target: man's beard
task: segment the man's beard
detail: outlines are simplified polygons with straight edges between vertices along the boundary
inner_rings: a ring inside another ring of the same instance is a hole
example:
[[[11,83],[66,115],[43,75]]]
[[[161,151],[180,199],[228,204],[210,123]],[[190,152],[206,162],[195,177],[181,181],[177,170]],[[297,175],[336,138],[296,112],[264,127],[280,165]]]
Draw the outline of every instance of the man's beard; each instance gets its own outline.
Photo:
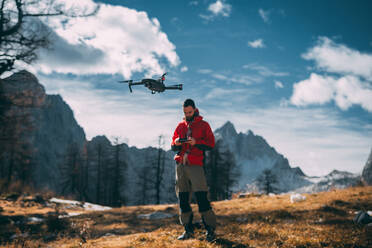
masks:
[[[186,117],[186,121],[191,122],[189,121],[193,121],[194,117],[194,115],[190,117]]]

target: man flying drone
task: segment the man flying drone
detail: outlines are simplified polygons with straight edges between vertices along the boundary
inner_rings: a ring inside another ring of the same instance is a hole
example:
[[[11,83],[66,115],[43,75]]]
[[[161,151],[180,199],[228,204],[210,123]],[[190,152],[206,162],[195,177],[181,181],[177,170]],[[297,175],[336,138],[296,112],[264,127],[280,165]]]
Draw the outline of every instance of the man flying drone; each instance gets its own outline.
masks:
[[[133,80],[118,81],[120,82],[118,83],[128,83],[129,88],[131,93],[132,93],[132,89],[131,86],[136,85],[143,85],[149,89],[151,90],[152,94],[163,92],[166,90],[173,89],[171,90],[175,89],[182,90],[183,88],[183,84],[174,85],[166,86],[164,84],[165,79],[165,75],[167,75],[167,73],[164,73],[160,78],[156,80],[154,79],[143,79],[139,82],[133,82]]]

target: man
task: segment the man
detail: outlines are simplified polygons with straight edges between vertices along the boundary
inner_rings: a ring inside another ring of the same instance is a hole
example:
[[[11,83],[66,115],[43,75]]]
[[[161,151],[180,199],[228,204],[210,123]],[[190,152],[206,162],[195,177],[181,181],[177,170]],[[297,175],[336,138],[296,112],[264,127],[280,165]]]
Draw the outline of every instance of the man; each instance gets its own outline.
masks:
[[[178,124],[173,136],[171,146],[173,151],[178,151],[174,158],[176,162],[176,193],[179,199],[180,215],[180,223],[184,226],[185,230],[183,234],[177,238],[183,240],[193,237],[194,231],[192,222],[193,214],[190,204],[191,192],[195,193],[199,211],[202,217],[203,223],[206,229],[206,239],[212,242],[215,238],[216,218],[209,201],[207,197],[208,189],[203,167],[203,154],[205,150],[210,150],[215,146],[215,141],[213,133],[208,123],[200,116],[193,100],[188,99],[183,103],[184,120]]]

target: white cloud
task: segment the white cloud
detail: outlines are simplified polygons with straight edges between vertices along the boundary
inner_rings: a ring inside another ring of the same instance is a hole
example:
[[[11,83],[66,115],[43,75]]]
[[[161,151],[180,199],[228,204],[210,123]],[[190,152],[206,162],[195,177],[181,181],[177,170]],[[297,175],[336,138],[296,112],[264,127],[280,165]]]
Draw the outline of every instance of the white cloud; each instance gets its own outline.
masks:
[[[135,10],[120,6],[114,6],[106,4],[101,4],[101,7],[96,16],[81,18],[71,18],[67,22],[63,22],[58,18],[43,19],[57,34],[56,39],[55,49],[50,51],[42,50],[40,56],[40,61],[37,65],[38,69],[45,73],[57,72],[62,73],[87,74],[105,73],[109,74],[120,73],[126,78],[129,78],[133,72],[147,72],[147,75],[161,74],[168,65],[174,67],[180,65],[180,60],[175,50],[175,45],[170,42],[166,34],[161,31],[161,27],[158,19],[149,17],[146,12]],[[82,2],[90,5],[94,3],[90,0],[86,0]]]
[[[200,17],[206,21],[210,21],[213,20],[214,16],[212,15],[199,14],[199,18]]]
[[[181,72],[187,72],[188,71],[188,67],[186,66],[182,66],[184,67],[181,67],[180,71],[181,69]]]
[[[207,10],[211,13],[209,14],[200,14],[199,16],[205,20],[208,21],[214,20],[213,19],[218,16],[229,17],[231,13],[232,7],[230,4],[226,3],[224,2],[226,1],[217,0],[216,2],[209,5]]]
[[[266,77],[281,77],[290,75],[286,72],[280,72],[274,71],[268,67],[255,64],[246,64],[241,67],[248,70],[254,71],[254,73],[250,72],[251,73],[233,73],[228,71],[222,72],[215,72],[209,69],[198,69],[197,72],[201,74],[207,74],[211,77],[220,81],[224,81],[226,83],[238,83],[246,85],[250,85],[260,83],[264,81]]]
[[[243,74],[239,73],[238,74],[229,72],[230,73],[217,73],[209,69],[199,69],[197,72],[201,74],[207,74],[216,79],[227,82],[240,83],[246,85],[250,85],[254,83],[261,83],[264,79],[260,76]]]
[[[225,75],[218,73],[213,73],[215,74],[211,74],[211,76],[217,79],[227,81],[231,79]]]
[[[254,77],[256,76],[242,74],[238,75],[227,75],[219,73],[214,73],[210,74],[213,78],[227,82],[238,83],[246,85],[251,85],[254,83],[258,83],[262,82],[263,79],[260,77]]]
[[[368,86],[369,85],[358,78],[354,76],[346,76],[339,78],[328,76],[324,76],[312,73],[309,79],[303,80],[293,85],[294,91],[291,99],[291,103],[298,106],[306,106],[312,104],[324,104],[333,100],[342,110],[346,110],[355,104],[359,105],[367,111],[372,112],[372,87]]]
[[[360,80],[356,77],[352,76],[346,76],[338,79],[337,84],[335,100],[337,104],[341,109],[346,110],[354,104],[359,105],[366,110],[372,113],[372,87],[367,83]]]
[[[247,64],[242,66],[244,67],[242,68],[247,69],[257,71],[259,74],[265,77],[275,76],[276,77],[288,76],[289,74],[286,72],[276,72],[267,67],[255,64]]]
[[[262,39],[258,39],[253,41],[248,42],[248,45],[253,48],[261,48],[265,47],[265,46]]]
[[[209,5],[208,10],[213,13],[213,14],[217,16],[220,15],[227,17],[230,15],[231,11],[231,5],[223,2],[224,1],[218,0],[214,3]]]
[[[258,11],[258,12],[260,16],[263,20],[265,23],[270,23],[269,14],[270,16],[270,11],[268,10],[266,11],[260,8]]]
[[[319,37],[317,45],[309,49],[308,52],[302,55],[304,59],[315,61],[317,68],[323,70],[327,73],[334,73],[338,76],[321,75],[316,73],[311,73],[310,78],[301,81],[293,85],[293,94],[290,100],[292,104],[299,106],[306,106],[312,104],[324,104],[333,101],[340,109],[345,110],[349,109],[352,105],[359,105],[368,112],[372,112],[372,54],[362,53],[358,51],[341,44],[337,44],[327,37]]]
[[[208,74],[212,73],[212,70],[208,69],[200,69],[199,68],[198,73],[204,74]]]
[[[317,45],[309,49],[306,53],[302,55],[303,58],[309,60],[314,60],[318,68],[324,70],[328,72],[339,73],[343,75],[347,74],[351,74],[363,77],[369,80],[372,80],[372,54],[362,53],[356,50],[350,48],[342,44],[338,44],[326,37],[320,37],[317,42]]]
[[[230,98],[228,99],[234,98],[234,97],[245,93],[246,90],[242,89],[228,89],[218,88],[214,88],[204,97],[207,99],[216,99],[218,98],[223,99]]]
[[[298,106],[305,106],[309,104],[323,104],[331,101],[334,96],[335,86],[336,80],[331,77],[324,77],[318,74],[312,73],[309,79],[304,80],[297,83],[293,85],[294,92],[291,98],[291,103]]]
[[[283,83],[279,81],[275,81],[275,88],[284,88],[284,87]]]

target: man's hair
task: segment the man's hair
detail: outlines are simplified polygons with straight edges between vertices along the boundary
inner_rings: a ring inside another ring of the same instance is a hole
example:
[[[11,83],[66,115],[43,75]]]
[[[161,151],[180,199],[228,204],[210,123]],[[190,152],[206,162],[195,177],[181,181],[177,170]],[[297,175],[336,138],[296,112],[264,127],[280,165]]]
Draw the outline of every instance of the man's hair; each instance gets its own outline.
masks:
[[[184,102],[183,107],[186,107],[191,106],[195,109],[196,108],[195,105],[194,101],[191,99],[186,99]]]

